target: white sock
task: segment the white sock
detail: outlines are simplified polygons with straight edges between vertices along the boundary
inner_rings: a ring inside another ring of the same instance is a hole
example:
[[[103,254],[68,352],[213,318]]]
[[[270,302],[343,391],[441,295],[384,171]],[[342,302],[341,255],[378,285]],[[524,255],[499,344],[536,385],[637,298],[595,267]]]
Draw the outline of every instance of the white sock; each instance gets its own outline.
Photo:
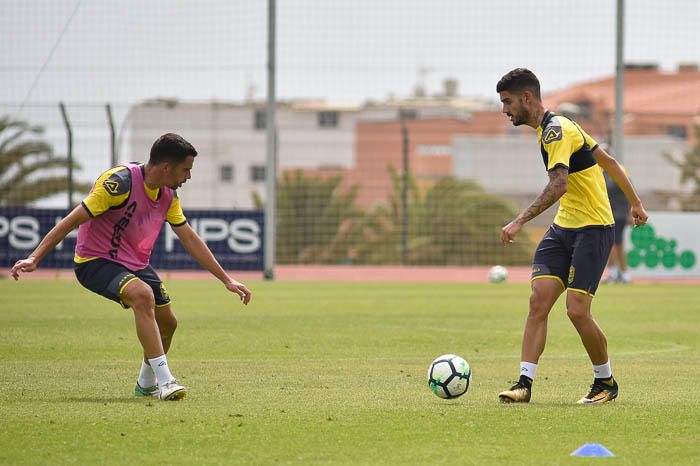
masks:
[[[138,379],[138,383],[142,388],[146,388],[151,387],[156,385],[157,383],[156,377],[154,372],[150,365],[144,360],[142,360],[141,370]]]
[[[609,359],[605,364],[601,365],[593,365],[594,377],[597,378],[601,378],[606,379],[612,377],[611,367]]]
[[[153,370],[155,374],[158,384],[158,386],[162,386],[174,379],[169,369],[165,353],[164,355],[154,358],[148,359],[150,366]]]
[[[537,368],[537,364],[523,361],[520,364],[520,375],[523,376],[523,375],[533,380],[534,380]]]
[[[609,276],[615,279],[617,279],[619,275],[618,268],[617,266],[611,266],[609,270]]]

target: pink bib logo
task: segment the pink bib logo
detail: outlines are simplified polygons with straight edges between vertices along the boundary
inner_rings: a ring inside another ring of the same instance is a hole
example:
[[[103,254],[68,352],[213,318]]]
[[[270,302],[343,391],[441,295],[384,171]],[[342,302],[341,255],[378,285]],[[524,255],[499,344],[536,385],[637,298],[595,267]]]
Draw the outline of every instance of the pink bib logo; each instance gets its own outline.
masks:
[[[124,216],[119,219],[114,225],[113,232],[111,238],[111,244],[112,248],[109,250],[109,254],[112,259],[116,259],[117,257],[122,240],[122,232],[127,228],[136,209],[137,204],[134,200],[125,210]]]

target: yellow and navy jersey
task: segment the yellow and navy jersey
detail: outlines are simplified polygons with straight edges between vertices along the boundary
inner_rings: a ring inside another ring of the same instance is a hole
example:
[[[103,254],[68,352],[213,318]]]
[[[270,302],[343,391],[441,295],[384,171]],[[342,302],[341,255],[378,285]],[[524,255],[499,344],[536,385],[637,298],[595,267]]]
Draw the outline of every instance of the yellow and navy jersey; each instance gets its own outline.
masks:
[[[131,174],[128,168],[123,166],[117,166],[105,172],[97,179],[91,192],[81,203],[91,217],[95,217],[103,213],[109,209],[122,207],[127,201],[130,195],[131,189]],[[187,221],[185,217],[178,197],[176,191],[166,216],[166,221],[174,226],[184,225]],[[147,195],[151,200],[155,201],[159,198],[160,192],[159,188],[153,189],[149,188],[144,182],[144,187]]]
[[[568,190],[560,199],[560,206],[553,223],[563,228],[577,229],[589,226],[606,226],[614,224],[614,222],[602,168],[597,164],[593,154],[598,145],[578,124],[566,118],[548,111],[544,115],[541,125],[537,128],[538,138],[545,167],[549,171],[557,167],[564,167],[568,169]]]

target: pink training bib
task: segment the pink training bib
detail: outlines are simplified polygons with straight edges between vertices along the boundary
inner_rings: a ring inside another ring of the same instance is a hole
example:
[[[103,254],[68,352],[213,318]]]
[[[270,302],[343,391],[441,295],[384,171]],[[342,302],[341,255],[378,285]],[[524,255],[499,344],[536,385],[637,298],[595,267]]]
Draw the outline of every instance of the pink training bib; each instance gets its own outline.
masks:
[[[111,209],[79,226],[75,253],[79,256],[85,258],[100,257],[123,265],[133,271],[140,270],[148,266],[152,250],[166,217],[174,196],[174,190],[167,187],[160,188],[159,198],[154,202],[146,194],[142,164],[128,163],[123,165],[130,170],[131,178],[131,190],[128,198],[122,206]]]

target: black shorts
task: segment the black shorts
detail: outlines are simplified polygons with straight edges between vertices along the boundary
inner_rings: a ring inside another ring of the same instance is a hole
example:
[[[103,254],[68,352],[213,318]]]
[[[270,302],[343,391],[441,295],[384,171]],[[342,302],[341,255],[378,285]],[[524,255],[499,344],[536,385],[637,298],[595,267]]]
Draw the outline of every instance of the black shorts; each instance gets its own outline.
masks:
[[[532,279],[551,277],[559,280],[564,289],[581,292],[593,296],[597,289],[603,272],[606,266],[614,238],[614,228],[610,226],[594,226],[577,229],[565,229],[553,224],[546,233],[538,246],[533,259],[533,266]]]
[[[620,218],[615,218],[615,228],[614,245],[618,245],[622,244],[623,240],[624,231],[627,225],[627,217]]]
[[[135,279],[139,279],[149,285],[153,291],[156,307],[164,306],[170,303],[170,299],[160,278],[150,265],[141,270],[132,271],[120,264],[101,258],[74,264],[75,273],[78,280],[85,288],[120,304],[125,308],[129,307],[122,302],[121,293],[126,285]]]

